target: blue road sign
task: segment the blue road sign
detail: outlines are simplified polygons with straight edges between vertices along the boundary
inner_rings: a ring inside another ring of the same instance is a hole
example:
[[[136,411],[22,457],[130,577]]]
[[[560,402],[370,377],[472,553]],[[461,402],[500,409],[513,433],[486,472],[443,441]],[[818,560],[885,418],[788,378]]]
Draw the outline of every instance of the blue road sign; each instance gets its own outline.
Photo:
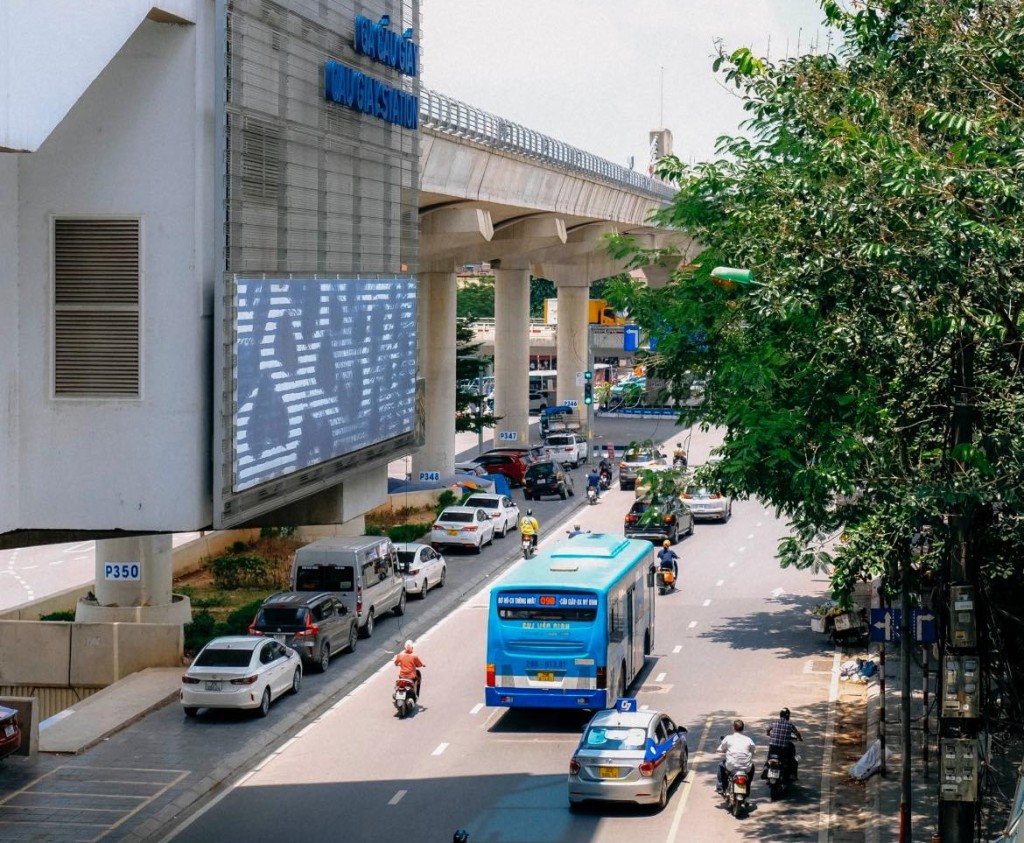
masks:
[[[889,608],[872,608],[870,612],[869,637],[871,641],[896,642],[900,640],[901,610]]]
[[[913,637],[916,642],[923,644],[937,642],[937,616],[932,610],[917,608],[911,610],[911,624]]]

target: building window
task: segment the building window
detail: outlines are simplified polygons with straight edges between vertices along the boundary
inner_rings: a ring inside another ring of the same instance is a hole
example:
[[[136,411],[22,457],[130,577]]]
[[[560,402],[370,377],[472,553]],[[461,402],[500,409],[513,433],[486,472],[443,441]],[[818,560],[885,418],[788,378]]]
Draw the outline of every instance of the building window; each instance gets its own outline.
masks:
[[[67,397],[91,397],[136,398],[140,395],[140,224],[139,219],[55,219],[54,224],[54,372],[55,395]]]

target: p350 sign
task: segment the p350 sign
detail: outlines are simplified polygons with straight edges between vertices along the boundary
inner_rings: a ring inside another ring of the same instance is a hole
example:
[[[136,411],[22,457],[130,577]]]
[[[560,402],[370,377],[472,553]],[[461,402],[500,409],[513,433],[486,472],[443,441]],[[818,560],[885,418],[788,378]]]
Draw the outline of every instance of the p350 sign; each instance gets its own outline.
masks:
[[[120,563],[118,564],[106,564],[104,567],[104,578],[108,581],[136,581],[140,580],[140,567],[139,563]]]

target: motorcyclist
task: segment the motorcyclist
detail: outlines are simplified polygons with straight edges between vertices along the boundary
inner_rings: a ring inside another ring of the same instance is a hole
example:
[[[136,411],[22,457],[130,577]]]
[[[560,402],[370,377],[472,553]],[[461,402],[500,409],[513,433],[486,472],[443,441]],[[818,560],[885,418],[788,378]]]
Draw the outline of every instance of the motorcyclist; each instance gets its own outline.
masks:
[[[673,465],[680,465],[685,468],[688,464],[687,459],[687,454],[681,442],[676,444],[673,454]]]
[[[454,834],[452,839],[452,843],[468,843],[469,839],[468,832],[462,829],[458,829]]]
[[[587,476],[587,490],[594,489],[596,497],[600,497],[600,476],[595,468],[591,468]]]
[[[791,771],[793,778],[797,776],[798,763],[796,759],[796,748],[793,739],[803,741],[802,736],[798,729],[790,722],[790,711],[787,707],[780,710],[778,719],[772,721],[766,730],[769,740],[768,754],[778,753],[784,768]],[[762,778],[766,778],[766,769],[762,773]]]
[[[660,562],[659,567],[663,570],[671,570],[673,574],[674,579],[678,580],[678,555],[671,548],[671,541],[668,539],[664,539],[662,548],[657,555]]]
[[[585,531],[583,531],[579,523],[575,523],[571,531],[567,531],[567,538],[573,538],[579,535],[585,534]]]
[[[744,722],[737,718],[733,723],[733,733],[723,738],[716,751],[725,755],[724,760],[719,764],[717,793],[722,793],[727,785],[728,777],[737,772],[742,771],[753,772],[753,755],[755,747],[754,741],[747,736],[743,734]]]
[[[533,548],[537,547],[540,526],[538,521],[532,514],[532,509],[527,509],[525,514],[520,521],[520,533],[524,536],[529,537]]]
[[[405,641],[403,651],[397,654],[394,659],[394,664],[399,667],[399,679],[405,679],[413,681],[417,700],[420,696],[421,678],[418,668],[425,667],[425,663],[415,653],[412,639]]]

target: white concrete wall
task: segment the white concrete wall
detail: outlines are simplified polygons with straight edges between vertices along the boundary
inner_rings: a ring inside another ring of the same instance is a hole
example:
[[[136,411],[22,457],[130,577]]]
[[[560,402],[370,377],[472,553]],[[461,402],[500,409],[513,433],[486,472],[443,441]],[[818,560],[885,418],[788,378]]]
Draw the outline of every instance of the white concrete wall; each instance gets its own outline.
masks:
[[[9,257],[8,188],[16,188],[17,275],[11,276],[8,256],[0,270],[0,342],[6,363],[0,365],[0,403],[14,414],[4,414],[0,444],[0,531],[16,528],[63,528],[185,531],[211,523],[211,447],[210,364],[214,235],[213,132],[213,3],[199,4],[200,26],[174,25],[144,20],[36,152],[5,156],[0,169],[0,246]],[[52,315],[51,220],[56,215],[139,215],[142,227],[141,400],[55,400],[52,396]],[[17,329],[2,330],[5,322],[21,323],[20,342]]]

